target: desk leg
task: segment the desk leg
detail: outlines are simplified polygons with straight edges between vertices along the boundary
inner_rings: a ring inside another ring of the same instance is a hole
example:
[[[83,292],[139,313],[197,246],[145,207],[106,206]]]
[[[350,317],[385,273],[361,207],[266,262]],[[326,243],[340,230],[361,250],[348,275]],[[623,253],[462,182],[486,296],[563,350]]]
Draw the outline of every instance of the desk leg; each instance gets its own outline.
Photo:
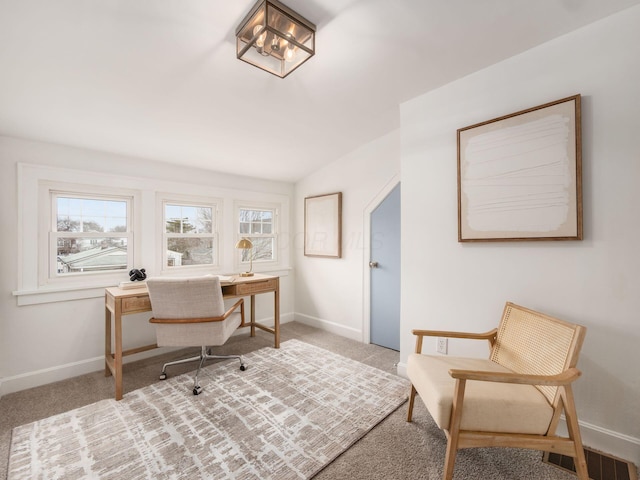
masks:
[[[122,366],[123,362],[122,337],[122,317],[119,305],[116,306],[115,319],[115,344],[114,367],[115,393],[115,399],[118,400],[122,399],[123,393],[123,379]]]
[[[255,337],[255,331],[256,333],[255,326],[255,295],[251,295],[250,298],[251,305],[250,308],[250,317],[251,321],[250,334],[251,337]]]
[[[280,316],[279,309],[280,311],[279,304],[279,279],[277,279],[277,283],[276,288],[274,292],[274,346],[276,349],[280,347]]]
[[[108,361],[111,357],[112,352],[111,347],[111,312],[109,308],[105,307],[105,377],[111,376],[111,370]]]

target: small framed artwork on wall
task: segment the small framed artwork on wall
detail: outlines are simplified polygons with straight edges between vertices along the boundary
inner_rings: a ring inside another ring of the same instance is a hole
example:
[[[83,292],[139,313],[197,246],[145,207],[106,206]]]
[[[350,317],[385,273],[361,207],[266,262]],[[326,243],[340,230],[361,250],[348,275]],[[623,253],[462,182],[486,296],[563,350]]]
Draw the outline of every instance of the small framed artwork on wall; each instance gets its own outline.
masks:
[[[581,127],[581,95],[569,97],[457,130],[458,168],[458,242],[548,240],[582,240]]]
[[[342,216],[342,192],[315,196],[305,198],[304,213],[304,255],[318,257],[341,258]]]

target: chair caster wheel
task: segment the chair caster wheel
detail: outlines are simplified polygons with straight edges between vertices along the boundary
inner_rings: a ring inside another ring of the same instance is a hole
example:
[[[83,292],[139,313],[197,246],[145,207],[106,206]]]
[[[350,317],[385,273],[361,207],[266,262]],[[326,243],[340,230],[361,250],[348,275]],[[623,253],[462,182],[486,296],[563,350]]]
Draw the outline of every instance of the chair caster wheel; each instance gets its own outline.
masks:
[[[159,377],[160,380],[166,380],[167,378],[167,374],[163,372],[163,373],[160,374]]]
[[[241,364],[240,369],[242,371],[244,371],[248,368],[243,364]]]
[[[199,395],[202,391],[202,387],[198,386],[193,388],[193,394],[195,395]]]

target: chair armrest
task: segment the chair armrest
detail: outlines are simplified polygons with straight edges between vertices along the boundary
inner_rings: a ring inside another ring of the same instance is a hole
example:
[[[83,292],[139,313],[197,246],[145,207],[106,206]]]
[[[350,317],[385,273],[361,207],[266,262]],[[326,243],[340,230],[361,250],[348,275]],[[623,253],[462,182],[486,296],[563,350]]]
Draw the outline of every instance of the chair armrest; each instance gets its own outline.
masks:
[[[491,346],[493,346],[497,335],[497,327],[487,332],[480,333],[445,331],[431,330],[422,330],[416,329],[412,330],[412,334],[416,336],[416,348],[415,353],[421,353],[423,337],[428,336],[469,339],[478,340],[488,340]]]
[[[178,324],[201,323],[223,321],[227,318],[239,307],[241,307],[241,326],[245,325],[244,316],[244,299],[242,298],[233,305],[221,316],[201,318],[182,318],[160,319],[154,317],[148,320],[150,323],[167,324]]]
[[[245,319],[244,302],[244,298],[241,298],[225,312],[225,318],[229,316],[234,311],[240,306],[241,322],[240,327],[244,327],[245,325]]]
[[[521,374],[513,372],[496,372],[478,371],[454,369],[449,370],[449,373],[454,379],[483,381],[532,385],[558,386],[567,385],[571,383],[581,376],[581,371],[576,368],[570,368],[556,375],[535,375]]]

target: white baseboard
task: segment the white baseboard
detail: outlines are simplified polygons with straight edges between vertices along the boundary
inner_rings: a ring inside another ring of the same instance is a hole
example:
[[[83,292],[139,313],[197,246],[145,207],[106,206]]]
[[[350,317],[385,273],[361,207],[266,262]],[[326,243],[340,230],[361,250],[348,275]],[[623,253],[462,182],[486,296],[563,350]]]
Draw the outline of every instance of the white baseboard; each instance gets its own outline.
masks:
[[[345,326],[340,324],[315,317],[298,313],[295,313],[295,320],[301,323],[332,333],[354,340],[361,342],[363,341],[363,334],[361,330]]]
[[[94,372],[99,371],[104,369],[104,356],[96,357],[34,371],[22,373],[14,376],[6,377],[0,379],[0,397],[7,394],[40,386],[59,381]],[[124,358],[122,362],[127,363],[163,354],[172,350],[172,348],[164,347],[135,354]],[[280,322],[281,324],[293,321],[294,315],[290,313],[281,315]],[[259,322],[271,327],[274,325],[273,317],[259,320]],[[234,335],[241,335],[247,333],[248,329],[242,329],[234,332]]]
[[[580,430],[584,446],[596,450],[633,463],[637,466],[640,465],[640,439],[594,425],[583,421],[579,421]],[[397,367],[397,374],[407,378],[407,364],[400,362]],[[561,418],[558,428],[558,434],[564,436],[568,435],[564,418]]]
[[[640,439],[617,432],[579,420],[580,430],[584,446],[613,456],[633,463],[637,466],[640,465]],[[566,425],[563,418],[558,426],[558,433],[561,435],[567,435]]]
[[[0,397],[7,394],[52,383],[82,375],[102,370],[105,368],[105,363],[104,356],[100,356],[66,364],[54,366],[44,369],[28,372],[13,376],[3,378],[0,384]],[[142,352],[125,359],[124,363],[151,357],[162,353],[166,353],[170,349],[159,349],[155,350]]]

